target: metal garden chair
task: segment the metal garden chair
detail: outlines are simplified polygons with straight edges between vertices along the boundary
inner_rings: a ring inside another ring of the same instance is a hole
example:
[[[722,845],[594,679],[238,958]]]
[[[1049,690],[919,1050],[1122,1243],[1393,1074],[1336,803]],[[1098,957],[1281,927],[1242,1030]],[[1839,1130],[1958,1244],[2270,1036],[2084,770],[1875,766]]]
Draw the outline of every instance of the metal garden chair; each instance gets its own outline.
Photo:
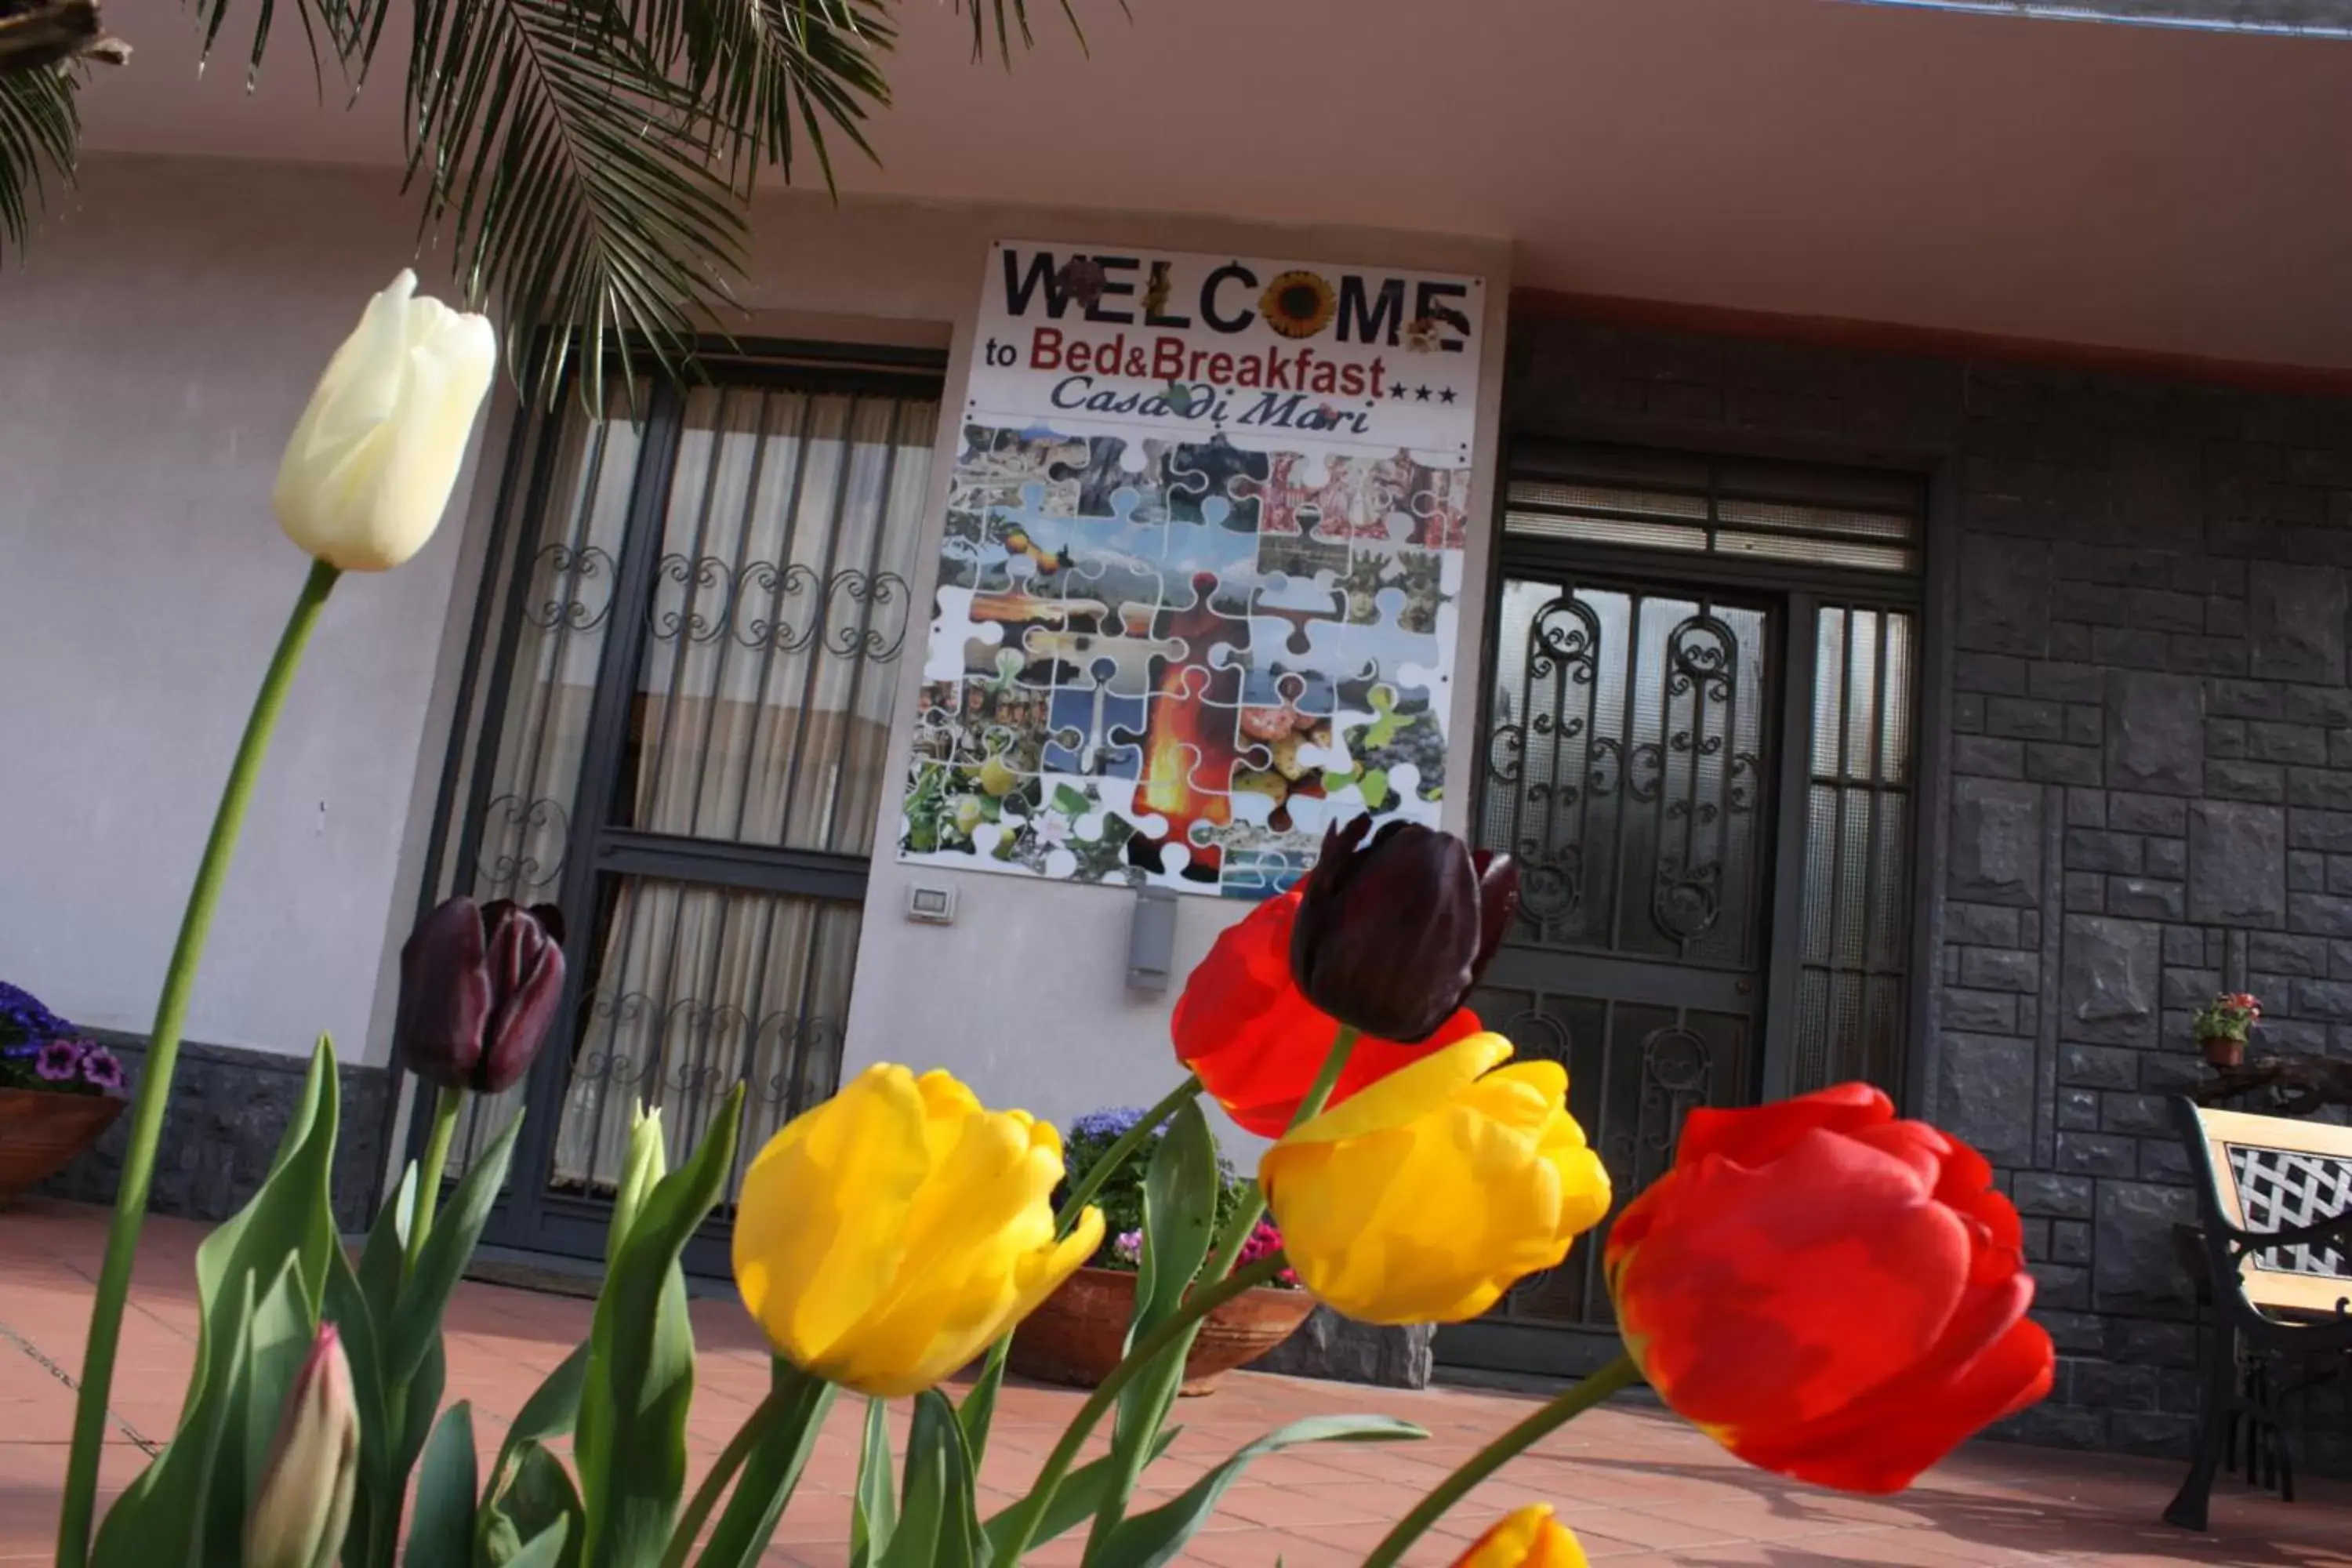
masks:
[[[2293,1501],[2294,1474],[2283,1402],[2304,1389],[2352,1370],[2352,1127],[2201,1108],[2184,1096],[2170,1102],[2197,1185],[2201,1233],[2201,1292],[2210,1292],[2214,1331],[2205,1337],[2196,1448],[2191,1468],[2163,1517],[2184,1529],[2205,1530],[2210,1489],[2225,1459]]]

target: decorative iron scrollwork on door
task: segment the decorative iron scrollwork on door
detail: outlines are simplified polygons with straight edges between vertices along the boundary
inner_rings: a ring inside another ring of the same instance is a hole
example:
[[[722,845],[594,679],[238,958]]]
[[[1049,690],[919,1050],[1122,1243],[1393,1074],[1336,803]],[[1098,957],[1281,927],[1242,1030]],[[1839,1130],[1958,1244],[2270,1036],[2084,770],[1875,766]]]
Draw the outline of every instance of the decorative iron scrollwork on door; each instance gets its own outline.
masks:
[[[1763,793],[1764,614],[1760,610],[1596,585],[1512,580],[1506,586],[1481,838],[1522,862],[1522,919],[1538,946],[1689,957],[1701,962],[1742,964],[1753,957],[1756,864]]]
[[[1727,767],[1721,761],[1737,724],[1740,702],[1756,700],[1756,693],[1742,690],[1740,637],[1725,620],[1702,609],[1675,626],[1665,637],[1664,720],[1671,727],[1662,743],[1646,748],[1658,761],[1657,788],[1664,794],[1670,771],[1682,787],[1664,799],[1650,915],[1658,931],[1679,943],[1696,943],[1715,929],[1723,912],[1724,862],[1730,846],[1728,815],[1753,810],[1755,791],[1732,788],[1739,762],[1746,761],[1751,781],[1758,768],[1753,752],[1740,754]]]

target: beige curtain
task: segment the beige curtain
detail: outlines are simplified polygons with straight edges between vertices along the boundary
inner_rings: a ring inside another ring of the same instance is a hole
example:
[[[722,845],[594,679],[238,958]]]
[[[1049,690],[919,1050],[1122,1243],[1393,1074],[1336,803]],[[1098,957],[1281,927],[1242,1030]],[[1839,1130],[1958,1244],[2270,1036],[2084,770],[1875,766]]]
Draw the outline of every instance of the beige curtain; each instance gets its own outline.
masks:
[[[527,558],[488,587],[495,605],[507,605],[515,571],[525,576],[512,677],[499,732],[488,764],[492,770],[488,801],[471,877],[471,892],[481,900],[507,898],[526,903],[554,901],[573,838],[575,795],[597,668],[618,611],[613,600],[642,434],[627,421],[628,392],[617,383],[605,395],[614,417],[594,421],[572,405],[548,491],[551,500]],[[448,1169],[453,1177],[515,1116],[524,1096],[519,1086],[494,1100],[473,1101],[453,1143]]]
[[[631,728],[635,773],[625,820],[641,832],[865,857],[871,852],[898,658],[917,632],[914,560],[939,405],[886,398],[735,387],[693,393],[671,491]],[[553,1178],[559,1188],[607,1192],[618,1177],[633,1106],[642,1102],[660,1113],[673,1159],[692,1144],[733,1084],[747,1083],[746,1152],[835,1085],[854,965],[859,909],[854,903],[630,879],[619,890],[559,1129]]]

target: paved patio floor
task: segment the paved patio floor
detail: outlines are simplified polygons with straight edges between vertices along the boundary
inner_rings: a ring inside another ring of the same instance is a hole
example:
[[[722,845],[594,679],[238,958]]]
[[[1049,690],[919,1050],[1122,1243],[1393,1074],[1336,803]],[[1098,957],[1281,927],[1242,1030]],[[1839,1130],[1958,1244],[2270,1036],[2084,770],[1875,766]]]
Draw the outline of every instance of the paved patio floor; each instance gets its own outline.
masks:
[[[1496,1514],[1528,1500],[1549,1500],[1579,1532],[1592,1561],[1624,1568],[1667,1563],[1960,1565],[2225,1563],[2252,1568],[2352,1568],[2352,1488],[2318,1482],[2294,1506],[2225,1480],[2216,1493],[2212,1534],[2190,1538],[2158,1521],[2180,1474],[2177,1463],[2085,1457],[1997,1444],[1975,1444],[1895,1500],[1854,1499],[1797,1485],[1743,1467],[1666,1414],[1623,1401],[1574,1423],[1480,1489],[1412,1561],[1444,1565]],[[1454,1387],[1404,1393],[1245,1373],[1180,1410],[1184,1434],[1145,1482],[1161,1495],[1181,1489],[1239,1444],[1300,1415],[1342,1410],[1391,1413],[1428,1428],[1426,1443],[1307,1447],[1263,1459],[1228,1493],[1213,1528],[1197,1538],[1186,1562],[1235,1568],[1356,1564],[1398,1514],[1454,1464],[1528,1407],[1527,1395]],[[47,1561],[72,1414],[71,1387],[104,1232],[101,1210],[36,1200],[0,1212],[0,1563]],[[202,1227],[159,1219],[146,1232],[121,1357],[102,1482],[110,1495],[127,1483],[173,1425],[194,1346],[191,1256]],[[493,1450],[520,1402],[587,1331],[587,1301],[471,1282],[454,1300],[446,1325],[452,1396],[472,1400],[478,1440]],[[739,1308],[714,1299],[694,1308],[703,1368],[689,1436],[698,1466],[709,1463],[766,1388],[765,1353]],[[838,1405],[767,1562],[835,1568],[845,1563],[858,1407]],[[1005,1505],[1029,1478],[1079,1400],[1067,1391],[1017,1385],[1007,1389],[983,1471],[984,1511]],[[1033,1556],[1037,1564],[1076,1563],[1075,1542],[1062,1541]]]

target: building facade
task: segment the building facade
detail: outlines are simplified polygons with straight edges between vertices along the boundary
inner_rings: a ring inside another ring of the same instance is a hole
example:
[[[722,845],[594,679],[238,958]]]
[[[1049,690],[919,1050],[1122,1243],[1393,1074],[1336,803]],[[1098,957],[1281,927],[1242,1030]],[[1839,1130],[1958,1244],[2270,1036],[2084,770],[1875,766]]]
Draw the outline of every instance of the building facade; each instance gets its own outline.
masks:
[[[1522,859],[1528,911],[1476,1001],[1491,1026],[1570,1066],[1574,1108],[1629,1193],[1668,1165],[1682,1115],[1864,1078],[1986,1151],[2020,1207],[2062,1378],[2016,1435],[2046,1442],[2171,1451],[2193,1411],[2194,1315],[2172,1244],[2192,1205],[2162,1100],[2200,1075],[2188,1014],[2218,989],[2257,991],[2273,1044],[2352,1051],[2352,331],[2331,310],[2333,143],[2315,134],[2352,62],[2324,40],[2191,37],[1780,0],[1698,68],[1740,82],[1761,50],[1888,65],[1927,47],[2112,142],[2067,151],[2079,188],[1966,192],[2003,287],[1981,291],[1906,226],[1835,210],[1862,171],[1780,90],[1785,147],[1829,161],[1782,208],[1876,245],[1866,268],[1800,234],[1712,273],[1596,233],[1588,268],[1537,168],[1482,172],[1487,208],[1213,189],[1131,143],[1092,167],[1158,174],[1063,200],[989,171],[866,197],[761,196],[737,338],[688,389],[646,375],[541,410],[499,393],[443,535],[410,567],[340,587],[289,710],[198,994],[156,1195],[161,1208],[221,1215],[258,1178],[312,1038],[338,1039],[349,1107],[339,1200],[357,1224],[411,1140],[411,1095],[388,1059],[394,952],[418,911],[452,890],[559,904],[571,931],[572,1021],[525,1086],[467,1128],[459,1158],[522,1109],[515,1175],[489,1239],[539,1257],[593,1260],[631,1105],[658,1104],[679,1148],[739,1081],[761,1134],[872,1060],[950,1067],[987,1098],[1057,1119],[1154,1100],[1177,1076],[1165,1029],[1172,987],[1255,897],[1297,875],[1318,824],[1362,810],[1434,822]],[[15,366],[45,394],[0,430],[10,723],[43,742],[8,773],[0,863],[31,898],[0,914],[0,970],[132,1049],[244,701],[301,568],[266,513],[280,440],[357,302],[415,251],[412,219],[380,171],[258,158],[215,107],[187,102],[128,123],[4,295]],[[1586,1371],[1608,1341],[1591,1246],[1482,1321],[1423,1341],[1320,1331],[1310,1360],[1362,1374]],[[2159,146],[2221,171],[2271,158],[2195,213],[2165,207],[2179,171],[2119,161],[2131,130],[2180,137],[2166,89],[2238,93],[2230,147]],[[1919,159],[2065,162],[2033,136],[1957,153],[1928,123]],[[1681,16],[1616,42],[1666,83]],[[2045,78],[2052,62],[2129,79],[2095,104]],[[1665,163],[1645,234],[1688,227]],[[110,1194],[103,1150],[60,1190]],[[220,144],[166,157],[155,126]],[[2113,270],[2126,238],[2147,247],[2144,278]]]

